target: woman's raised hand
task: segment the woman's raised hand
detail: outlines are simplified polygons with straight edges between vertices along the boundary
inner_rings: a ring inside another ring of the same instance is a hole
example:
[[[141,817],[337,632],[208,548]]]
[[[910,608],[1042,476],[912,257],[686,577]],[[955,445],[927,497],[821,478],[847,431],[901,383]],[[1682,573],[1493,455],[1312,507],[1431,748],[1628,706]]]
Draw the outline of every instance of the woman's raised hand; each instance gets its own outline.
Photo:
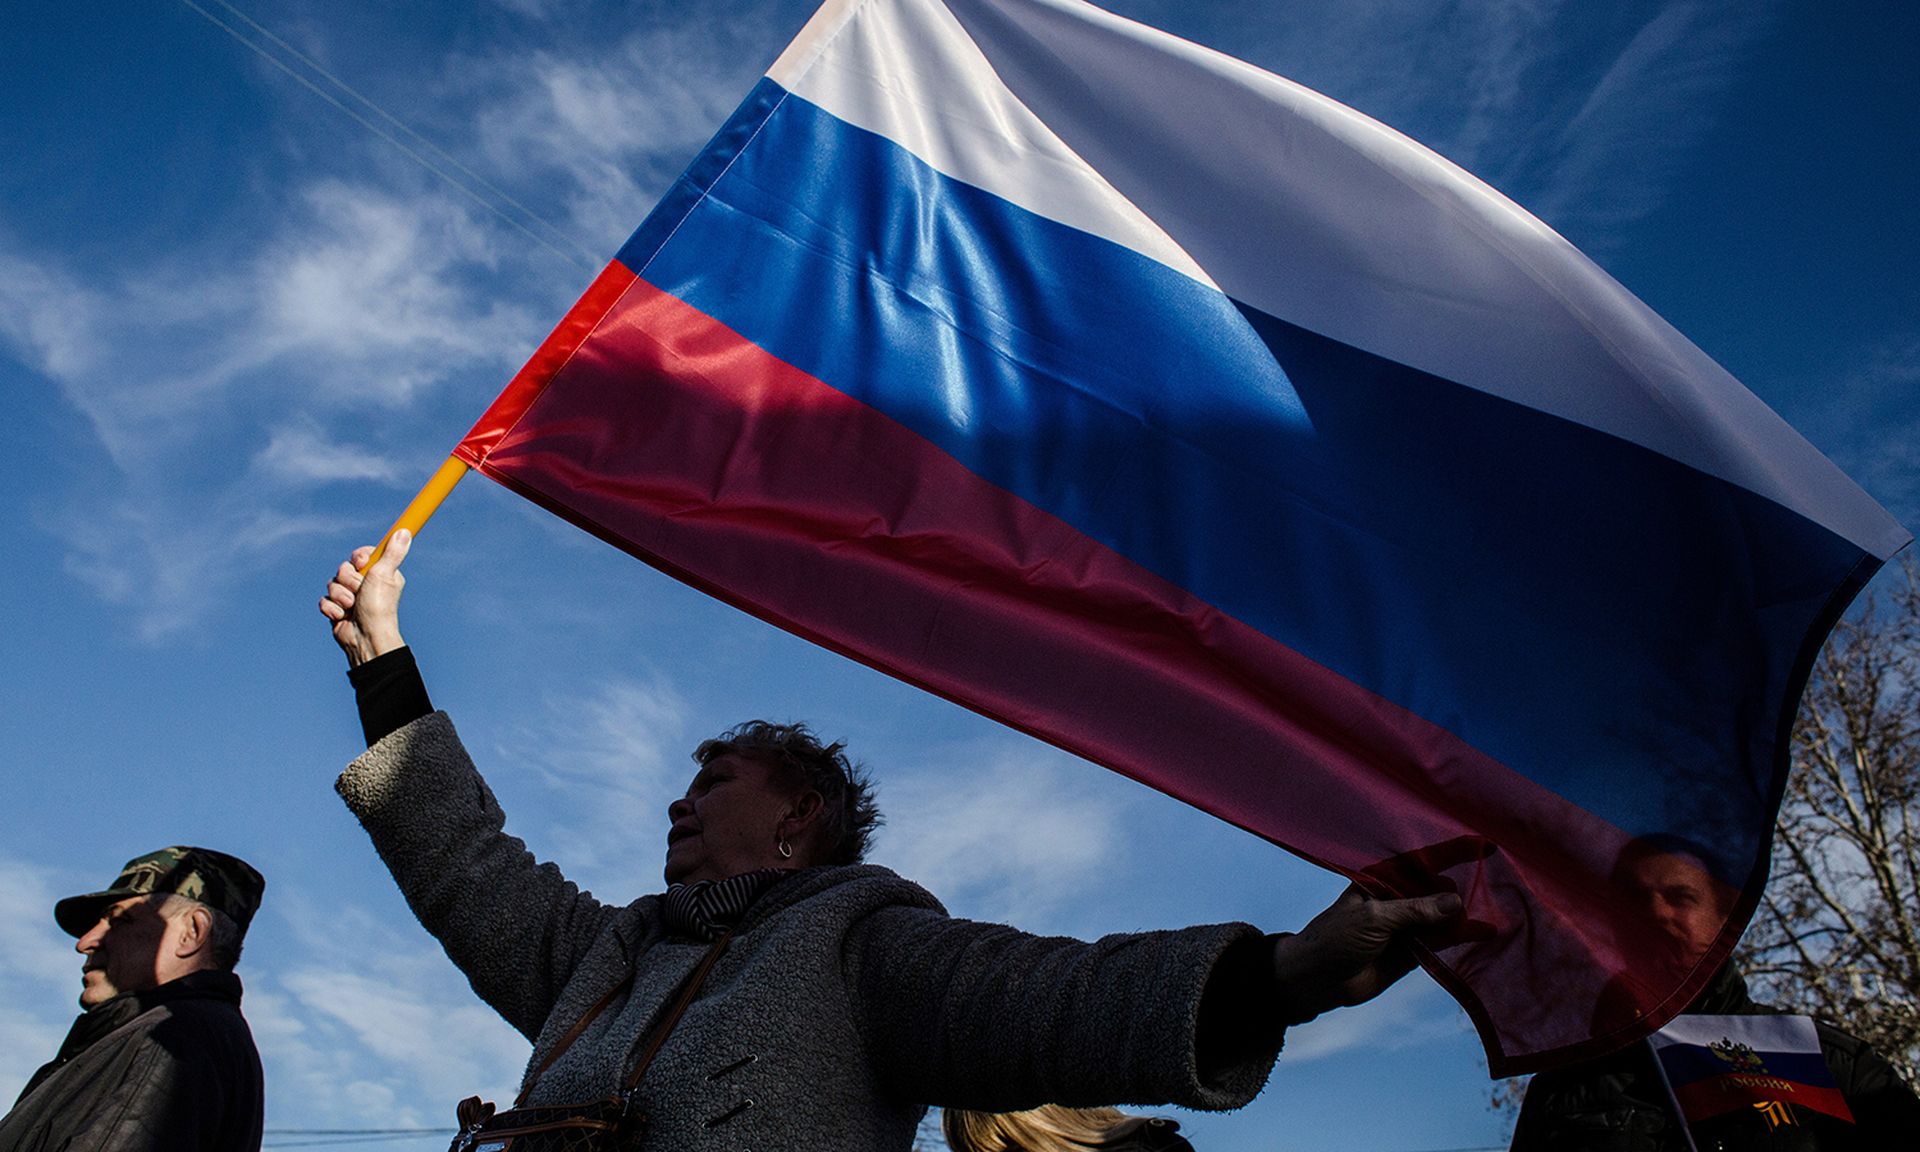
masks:
[[[339,567],[319,604],[322,613],[332,624],[332,635],[348,658],[350,666],[357,666],[405,645],[398,627],[398,603],[406,580],[399,569],[410,549],[412,533],[401,529],[393,534],[382,556],[363,573],[358,570],[373,552],[371,545],[355,549],[348,560]]]

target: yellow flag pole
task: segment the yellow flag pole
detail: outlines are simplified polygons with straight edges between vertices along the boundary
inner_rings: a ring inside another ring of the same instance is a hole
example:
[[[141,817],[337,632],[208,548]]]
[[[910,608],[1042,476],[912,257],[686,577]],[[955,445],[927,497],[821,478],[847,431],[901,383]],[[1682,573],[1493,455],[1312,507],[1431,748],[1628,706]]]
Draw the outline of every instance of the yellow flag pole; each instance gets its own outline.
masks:
[[[416,534],[439,507],[442,502],[469,470],[469,466],[456,457],[449,457],[408,505],[382,539],[359,571],[363,572],[381,557],[394,533],[402,529]]]

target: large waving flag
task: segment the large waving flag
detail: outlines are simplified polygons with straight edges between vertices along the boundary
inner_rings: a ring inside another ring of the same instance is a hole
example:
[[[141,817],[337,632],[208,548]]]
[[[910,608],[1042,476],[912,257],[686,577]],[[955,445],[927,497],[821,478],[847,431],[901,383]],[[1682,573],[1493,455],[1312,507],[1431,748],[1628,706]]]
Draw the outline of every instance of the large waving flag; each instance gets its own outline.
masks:
[[[1784,772],[1784,736],[1807,665],[1832,620],[1906,532],[1725,372],[1538,220],[1430,151],[1330,100],[1239,62],[1071,0],[829,0],[458,448],[459,459],[625,550],[758,616],[1170,793],[1385,893],[1457,889],[1488,933],[1437,944],[1424,962],[1473,1014],[1498,1076],[1600,1051],[1645,1035],[1685,1006],[1729,951],[1756,897]],[[1716,935],[1702,953],[1650,948],[1641,890],[1620,875],[1631,844],[1678,844],[1714,890]]]

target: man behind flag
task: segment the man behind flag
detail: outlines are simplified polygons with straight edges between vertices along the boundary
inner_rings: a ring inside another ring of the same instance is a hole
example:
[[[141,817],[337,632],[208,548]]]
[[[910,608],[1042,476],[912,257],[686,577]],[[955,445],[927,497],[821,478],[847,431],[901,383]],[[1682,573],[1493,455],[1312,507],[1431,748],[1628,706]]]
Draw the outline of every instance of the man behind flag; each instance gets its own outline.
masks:
[[[1492,935],[1423,958],[1475,1018],[1496,1076],[1593,1055],[1643,1037],[1698,994],[1730,951],[1758,893],[1794,700],[1827,625],[1908,534],[1712,361],[1552,232],[1485,185],[1392,131],[1274,76],[1071,0],[837,0],[824,6],[463,442],[456,458],[666,571],[779,625],[1196,804],[1388,895],[1457,891]],[[1683,962],[1636,945],[1648,926],[1614,868],[1636,838],[1679,833],[1709,844],[1724,908],[1705,954]]]
[[[1511,1143],[1512,1152],[1598,1152],[1630,1146],[1650,1152],[1684,1152],[1722,1148],[1769,1152],[1862,1152],[1912,1147],[1920,1130],[1920,1101],[1883,1056],[1858,1038],[1825,1023],[1785,1014],[1751,1000],[1743,977],[1729,964],[1688,1011],[1672,1022],[1677,1034],[1694,1035],[1697,1023],[1745,1021],[1771,1038],[1773,1021],[1795,1022],[1808,1036],[1797,1048],[1811,1063],[1772,1064],[1775,1075],[1750,1076],[1703,1045],[1692,1049],[1687,1073],[1708,1073],[1670,1090],[1654,1052],[1646,1042],[1580,1066],[1539,1074],[1530,1084]],[[1800,1077],[1788,1091],[1778,1073],[1784,1071]],[[1705,1043],[1724,1038],[1730,1030],[1720,1027]],[[1726,1054],[1738,1060],[1744,1055],[1735,1045]]]
[[[1685,1012],[1647,1042],[1576,1066],[1541,1073],[1530,1081],[1512,1140],[1512,1152],[1599,1152],[1626,1147],[1662,1152],[1724,1148],[1766,1152],[1860,1152],[1911,1145],[1920,1129],[1920,1101],[1883,1056],[1856,1037],[1826,1023],[1784,1014],[1751,999],[1744,978],[1730,961]],[[1697,960],[1707,952],[1726,912],[1702,847],[1673,837],[1635,841],[1619,864],[1622,884],[1636,894],[1648,919],[1658,928],[1645,945]]]

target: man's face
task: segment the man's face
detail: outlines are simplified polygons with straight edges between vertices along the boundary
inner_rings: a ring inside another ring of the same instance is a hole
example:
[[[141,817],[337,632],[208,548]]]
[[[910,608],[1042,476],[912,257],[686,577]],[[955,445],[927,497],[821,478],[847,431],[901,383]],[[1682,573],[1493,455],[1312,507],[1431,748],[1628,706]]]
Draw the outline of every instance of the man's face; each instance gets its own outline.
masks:
[[[781,820],[790,812],[795,791],[780,784],[778,769],[759,757],[727,752],[702,767],[683,797],[668,807],[671,821],[664,877],[670,883],[716,880],[761,868],[778,866],[783,863],[776,850]]]
[[[1684,967],[1697,963],[1707,952],[1730,911],[1721,898],[1721,888],[1700,863],[1684,855],[1660,854],[1649,856],[1633,864],[1624,879],[1639,900],[1641,908],[1658,926],[1676,961]]]
[[[164,914],[166,900],[149,896],[133,896],[108,906],[98,922],[75,942],[75,949],[85,957],[80,1005],[90,1008],[121,994],[153,988],[169,979],[182,926]]]

